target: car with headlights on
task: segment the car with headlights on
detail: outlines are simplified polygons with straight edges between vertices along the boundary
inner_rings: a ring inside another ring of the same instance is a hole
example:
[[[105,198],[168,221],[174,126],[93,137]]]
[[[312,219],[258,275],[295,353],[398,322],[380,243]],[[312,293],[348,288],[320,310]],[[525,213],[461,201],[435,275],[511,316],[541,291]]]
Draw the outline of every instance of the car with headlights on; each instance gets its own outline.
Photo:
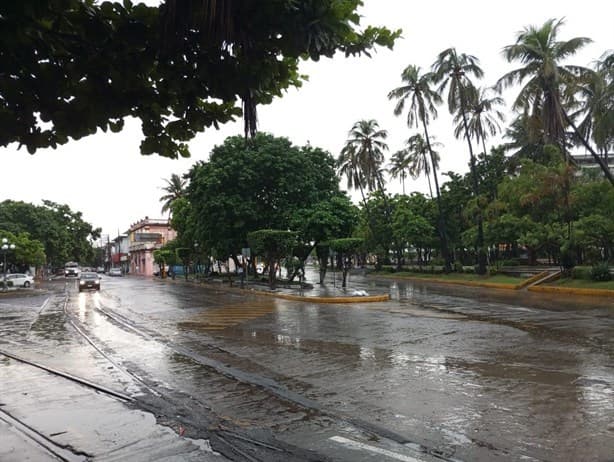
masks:
[[[79,292],[86,290],[100,290],[100,278],[98,274],[94,272],[82,272],[79,277]]]

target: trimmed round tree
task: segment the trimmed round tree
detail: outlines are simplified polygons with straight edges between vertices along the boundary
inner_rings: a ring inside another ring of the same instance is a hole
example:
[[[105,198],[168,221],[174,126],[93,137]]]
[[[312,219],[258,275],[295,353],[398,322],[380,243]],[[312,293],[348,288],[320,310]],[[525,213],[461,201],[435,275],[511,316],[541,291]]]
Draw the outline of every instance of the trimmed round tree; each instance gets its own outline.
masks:
[[[347,275],[351,267],[351,262],[350,257],[358,252],[364,244],[364,239],[358,238],[341,238],[327,241],[330,248],[341,256],[343,275],[342,287],[346,289]]]
[[[254,255],[258,255],[265,258],[266,264],[269,269],[269,284],[271,289],[275,289],[276,275],[275,268],[280,259],[290,254],[297,242],[297,234],[291,231],[270,229],[262,229],[248,233],[247,239]]]

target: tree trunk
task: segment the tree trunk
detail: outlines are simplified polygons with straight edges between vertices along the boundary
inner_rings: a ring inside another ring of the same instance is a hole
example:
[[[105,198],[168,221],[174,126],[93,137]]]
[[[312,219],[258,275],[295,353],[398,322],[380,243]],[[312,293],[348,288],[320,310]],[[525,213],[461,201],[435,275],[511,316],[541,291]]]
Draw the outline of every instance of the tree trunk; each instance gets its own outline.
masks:
[[[426,121],[423,116],[422,121],[425,133],[425,137],[431,160],[431,164],[433,172],[433,177],[435,185],[438,210],[438,228],[440,239],[440,244],[442,256],[444,263],[445,272],[451,272],[452,268],[450,260],[447,239],[445,221],[443,215],[443,210],[441,202],[440,191],[432,147],[431,146]],[[430,186],[430,180],[429,182],[429,188]]]
[[[470,166],[474,193],[478,202],[477,226],[478,228],[476,245],[478,254],[478,269],[477,273],[481,275],[486,274],[486,256],[484,250],[484,242],[483,219],[481,210],[479,206],[479,185],[476,162],[469,134],[466,112],[465,108],[464,93],[461,86],[460,92],[461,102],[461,111],[466,139],[467,139],[470,155]]]

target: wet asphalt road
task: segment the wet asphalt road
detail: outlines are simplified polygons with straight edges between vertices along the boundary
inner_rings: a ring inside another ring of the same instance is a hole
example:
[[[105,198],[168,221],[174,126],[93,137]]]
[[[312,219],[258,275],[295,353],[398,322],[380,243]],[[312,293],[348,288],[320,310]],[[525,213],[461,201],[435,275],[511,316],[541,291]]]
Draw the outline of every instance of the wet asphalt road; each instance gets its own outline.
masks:
[[[78,293],[74,281],[46,283],[46,293],[24,298],[0,298],[0,350],[55,368],[127,395],[129,402],[0,355],[0,449],[0,460],[20,460],[18,450],[40,461],[41,446],[15,428],[20,422],[43,435],[58,453],[99,460],[378,460],[386,461],[441,460],[612,460],[614,453],[614,301],[605,298],[555,297],[538,294],[372,280],[353,275],[350,288],[391,294],[392,301],[366,304],[328,305],[289,301],[186,283],[134,278],[104,278],[101,293]]]

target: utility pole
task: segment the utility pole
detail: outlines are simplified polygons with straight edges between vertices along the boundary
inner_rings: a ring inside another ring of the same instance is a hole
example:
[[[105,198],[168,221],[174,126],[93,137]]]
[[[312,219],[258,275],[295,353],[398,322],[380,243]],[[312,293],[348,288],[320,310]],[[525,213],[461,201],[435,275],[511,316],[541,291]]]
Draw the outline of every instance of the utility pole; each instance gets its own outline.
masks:
[[[117,243],[118,265],[121,270],[121,249],[120,232],[118,227],[117,234]]]

